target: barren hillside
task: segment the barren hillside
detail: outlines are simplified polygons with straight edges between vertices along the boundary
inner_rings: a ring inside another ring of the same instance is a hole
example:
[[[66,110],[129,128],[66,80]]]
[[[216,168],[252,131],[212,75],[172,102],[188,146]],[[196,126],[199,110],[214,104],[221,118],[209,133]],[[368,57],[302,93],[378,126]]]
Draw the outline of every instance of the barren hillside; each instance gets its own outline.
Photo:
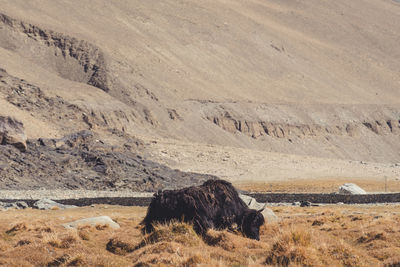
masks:
[[[386,164],[400,162],[400,4],[394,0],[283,1],[239,0],[173,1],[125,1],[0,0],[0,114],[14,117],[24,123],[28,138],[57,138],[82,130],[91,130],[112,144],[120,141],[115,132],[145,140],[148,155],[159,153],[152,144],[161,140],[173,151],[184,144],[216,145],[227,153],[257,154],[258,151],[297,155],[299,160],[308,160],[303,155],[321,158],[376,162]],[[207,167],[198,167],[195,157],[192,161],[195,171],[207,173]],[[179,164],[165,160],[165,164],[179,168]],[[393,171],[384,169],[377,177]],[[212,154],[204,155],[211,163]],[[308,171],[298,176],[314,175]],[[236,147],[242,150],[233,150],[227,147]]]

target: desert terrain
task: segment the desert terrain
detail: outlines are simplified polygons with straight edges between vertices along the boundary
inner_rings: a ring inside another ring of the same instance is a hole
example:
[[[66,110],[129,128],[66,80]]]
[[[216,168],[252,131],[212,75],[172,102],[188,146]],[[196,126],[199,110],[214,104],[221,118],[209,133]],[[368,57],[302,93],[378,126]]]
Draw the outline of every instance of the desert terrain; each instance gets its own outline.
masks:
[[[0,0],[0,199],[74,198],[103,196],[126,197],[138,192],[149,195],[158,190],[179,188],[200,184],[208,179],[223,178],[244,191],[273,192],[333,193],[344,183],[356,183],[370,193],[400,192],[400,3],[396,0],[306,0],[261,1],[217,0],[146,1],[130,0],[65,1],[61,0]],[[153,235],[141,235],[139,223],[145,215],[146,208],[97,205],[73,209],[40,211],[31,209],[0,211],[0,266],[241,266],[400,266],[399,204],[377,205],[329,205],[316,207],[278,206],[272,208],[281,221],[262,226],[260,242],[247,239],[235,233],[211,230],[204,239],[196,235],[190,225],[175,223],[159,226]],[[65,230],[60,224],[73,220],[106,214],[122,226],[118,231],[104,225],[82,226],[76,230]]]
[[[161,3],[150,1],[86,1],[72,2],[43,0],[35,2],[0,0],[0,66],[2,70],[0,88],[0,115],[13,117],[22,122],[28,139],[49,138],[57,139],[84,130],[94,131],[108,145],[121,147],[135,139],[143,140],[145,145],[140,154],[148,155],[150,159],[180,170],[192,170],[204,174],[214,174],[235,182],[298,179],[375,179],[377,183],[385,179],[394,180],[398,178],[400,155],[400,98],[399,61],[400,4],[392,0],[342,1],[249,1],[169,1]],[[215,161],[215,155],[227,154],[225,162]]]

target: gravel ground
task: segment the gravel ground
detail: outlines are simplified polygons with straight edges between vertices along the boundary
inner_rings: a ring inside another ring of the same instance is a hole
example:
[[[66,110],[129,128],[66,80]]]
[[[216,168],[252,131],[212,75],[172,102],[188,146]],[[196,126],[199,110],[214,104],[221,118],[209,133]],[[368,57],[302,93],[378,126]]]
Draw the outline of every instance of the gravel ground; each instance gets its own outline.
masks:
[[[64,199],[94,198],[111,197],[150,197],[155,193],[147,192],[118,191],[105,191],[83,190],[20,190],[0,190],[0,199],[38,199],[47,198],[55,200]]]

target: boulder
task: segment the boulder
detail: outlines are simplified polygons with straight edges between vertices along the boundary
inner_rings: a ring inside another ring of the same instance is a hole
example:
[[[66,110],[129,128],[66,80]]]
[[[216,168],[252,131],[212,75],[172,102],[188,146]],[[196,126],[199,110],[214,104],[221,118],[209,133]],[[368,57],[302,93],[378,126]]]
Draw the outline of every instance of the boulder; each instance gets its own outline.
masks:
[[[254,198],[246,195],[240,194],[239,195],[240,197],[250,209],[261,210],[264,217],[266,223],[270,223],[277,222],[279,221],[279,217],[275,215],[275,213],[270,209],[266,207],[266,203],[261,203],[257,202]]]
[[[27,138],[24,132],[24,128],[22,123],[10,117],[8,117],[0,116],[0,144],[3,145],[11,145],[17,148],[21,151],[26,151],[27,147],[26,140],[27,142]]]
[[[368,194],[364,190],[355,184],[351,183],[349,183],[342,185],[339,189],[339,194],[352,195]]]
[[[70,229],[78,228],[80,226],[89,225],[93,226],[100,225],[107,225],[112,228],[116,229],[120,228],[120,225],[112,220],[110,217],[106,216],[99,216],[101,217],[97,217],[87,218],[63,224],[62,224],[65,228]]]
[[[41,210],[47,210],[56,208],[61,209],[75,208],[78,206],[70,205],[65,205],[61,204],[49,199],[43,199],[39,200],[33,204],[34,207]]]

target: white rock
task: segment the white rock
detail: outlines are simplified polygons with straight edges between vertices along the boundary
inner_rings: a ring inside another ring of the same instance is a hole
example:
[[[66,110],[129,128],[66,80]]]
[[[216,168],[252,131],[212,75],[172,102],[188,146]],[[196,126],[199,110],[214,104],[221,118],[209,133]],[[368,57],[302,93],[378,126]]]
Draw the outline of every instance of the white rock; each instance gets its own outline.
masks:
[[[59,208],[60,209],[76,208],[76,206],[72,205],[66,205],[58,203],[52,200],[48,199],[44,198],[46,199],[41,199],[35,202],[33,205],[35,207],[42,210],[47,210],[52,209],[55,207]]]
[[[239,197],[244,201],[246,205],[249,205],[254,198],[251,197],[246,195],[240,194],[239,193]]]
[[[280,220],[278,216],[270,209],[266,207],[265,207],[263,211],[262,212],[263,215],[266,223],[270,223],[279,222]]]
[[[62,224],[64,227],[69,229],[76,228],[81,225],[81,226],[86,225],[96,226],[97,225],[109,225],[111,228],[116,229],[120,228],[120,225],[112,220],[110,217],[106,216],[99,216],[101,217],[97,217],[87,218],[71,222],[63,224]]]
[[[275,214],[271,209],[267,208],[265,203],[259,203],[253,198],[249,196],[241,194],[239,194],[240,197],[250,209],[261,210],[263,209],[262,213],[264,217],[266,223],[270,223],[277,222],[279,221],[279,217],[275,215]]]
[[[339,194],[351,195],[368,194],[364,190],[355,184],[351,183],[349,183],[342,185],[339,189]]]

